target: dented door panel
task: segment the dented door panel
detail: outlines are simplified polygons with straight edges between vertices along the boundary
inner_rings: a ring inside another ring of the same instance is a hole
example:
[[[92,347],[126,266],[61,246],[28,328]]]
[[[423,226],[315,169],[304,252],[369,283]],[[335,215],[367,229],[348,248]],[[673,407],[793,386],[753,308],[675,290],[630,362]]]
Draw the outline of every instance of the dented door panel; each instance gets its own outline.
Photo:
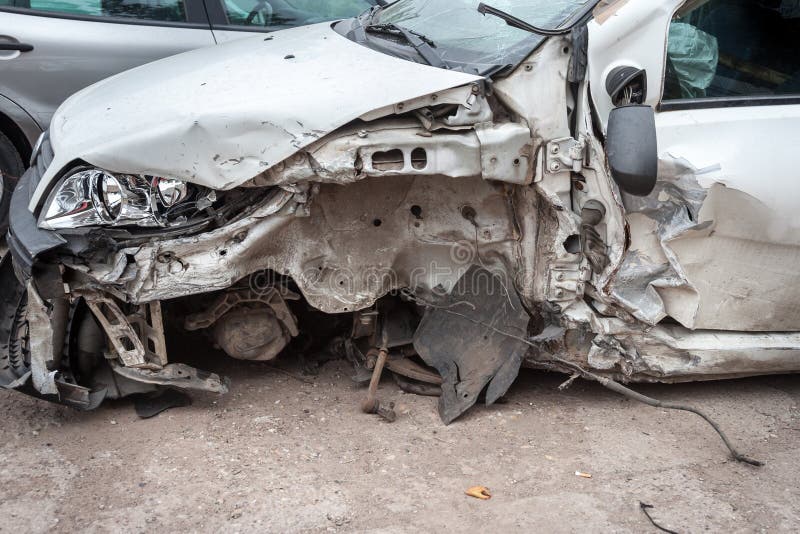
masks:
[[[792,149],[800,143],[797,126],[800,115],[800,107],[792,105],[676,111],[657,114],[660,158],[664,161],[662,181],[669,184],[679,178],[669,174],[677,170],[695,198],[685,203],[687,214],[693,215],[684,231],[673,234],[665,244],[672,252],[685,277],[685,286],[663,290],[683,294],[697,292],[696,298],[680,299],[677,294],[667,295],[666,313],[684,318],[686,327],[734,330],[780,331],[800,329],[800,272],[797,267],[800,256],[800,218],[797,213],[800,196],[794,184],[798,176]]]

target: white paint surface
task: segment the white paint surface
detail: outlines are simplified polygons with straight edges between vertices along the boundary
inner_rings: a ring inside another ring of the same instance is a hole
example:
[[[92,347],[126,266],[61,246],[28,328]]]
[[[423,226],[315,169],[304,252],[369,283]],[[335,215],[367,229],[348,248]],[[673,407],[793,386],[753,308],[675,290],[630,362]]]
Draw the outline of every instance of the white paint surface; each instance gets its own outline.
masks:
[[[109,78],[74,95],[58,110],[51,125],[51,138],[55,156],[30,204],[33,209],[57,172],[75,158],[112,171],[173,177],[219,189],[234,188],[326,134],[372,110],[477,81],[475,76],[439,69],[382,54],[346,39],[325,23],[253,37],[164,59]]]

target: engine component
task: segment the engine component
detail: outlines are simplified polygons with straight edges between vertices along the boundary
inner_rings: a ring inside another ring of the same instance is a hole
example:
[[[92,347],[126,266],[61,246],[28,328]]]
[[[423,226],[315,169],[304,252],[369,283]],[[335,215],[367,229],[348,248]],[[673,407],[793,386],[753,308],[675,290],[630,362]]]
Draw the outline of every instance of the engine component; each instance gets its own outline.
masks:
[[[378,352],[369,386],[367,395],[361,404],[361,408],[364,413],[377,414],[384,418],[387,422],[394,422],[396,419],[396,414],[394,410],[394,403],[390,403],[388,406],[380,402],[377,396],[377,390],[382,374],[384,368],[388,358],[388,350],[383,346]]]
[[[215,323],[213,333],[215,342],[232,358],[243,360],[267,361],[275,358],[290,342],[291,336],[281,324],[273,311],[268,306],[252,306],[240,307],[228,312]]]
[[[299,300],[300,296],[280,285],[263,289],[248,289],[224,293],[205,311],[188,316],[185,321],[185,328],[191,331],[214,327],[213,333],[216,343],[230,356],[237,359],[266,361],[275,358],[299,332],[296,319],[286,304],[285,300]]]

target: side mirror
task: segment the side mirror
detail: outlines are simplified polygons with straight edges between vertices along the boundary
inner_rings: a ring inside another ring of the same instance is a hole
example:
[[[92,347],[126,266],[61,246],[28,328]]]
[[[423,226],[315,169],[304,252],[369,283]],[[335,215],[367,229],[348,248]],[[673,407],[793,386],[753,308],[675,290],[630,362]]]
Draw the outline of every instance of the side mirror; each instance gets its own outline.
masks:
[[[606,153],[613,178],[623,192],[638,196],[646,196],[651,193],[656,184],[658,162],[657,141],[654,112],[650,106],[642,105],[632,105],[612,109],[609,116],[606,139]]]
[[[614,106],[618,107],[631,104],[642,104],[646,101],[647,95],[647,78],[645,70],[630,66],[622,66],[613,69],[606,78],[606,90]]]

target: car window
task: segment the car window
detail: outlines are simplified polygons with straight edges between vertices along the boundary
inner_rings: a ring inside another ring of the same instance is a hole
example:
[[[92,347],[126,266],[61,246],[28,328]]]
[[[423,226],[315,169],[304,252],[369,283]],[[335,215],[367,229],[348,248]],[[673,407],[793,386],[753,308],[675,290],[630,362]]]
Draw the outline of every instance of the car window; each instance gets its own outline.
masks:
[[[186,12],[183,0],[0,0],[0,6],[24,8],[36,11],[98,17],[127,17],[147,20],[177,22],[186,21]]]
[[[330,20],[355,16],[371,7],[372,3],[367,0],[223,0],[229,24],[277,29],[316,23]]]
[[[669,28],[664,96],[664,100],[786,95],[800,93],[800,56],[797,52],[797,40],[800,35],[800,0],[694,0],[687,3],[674,17]]]

